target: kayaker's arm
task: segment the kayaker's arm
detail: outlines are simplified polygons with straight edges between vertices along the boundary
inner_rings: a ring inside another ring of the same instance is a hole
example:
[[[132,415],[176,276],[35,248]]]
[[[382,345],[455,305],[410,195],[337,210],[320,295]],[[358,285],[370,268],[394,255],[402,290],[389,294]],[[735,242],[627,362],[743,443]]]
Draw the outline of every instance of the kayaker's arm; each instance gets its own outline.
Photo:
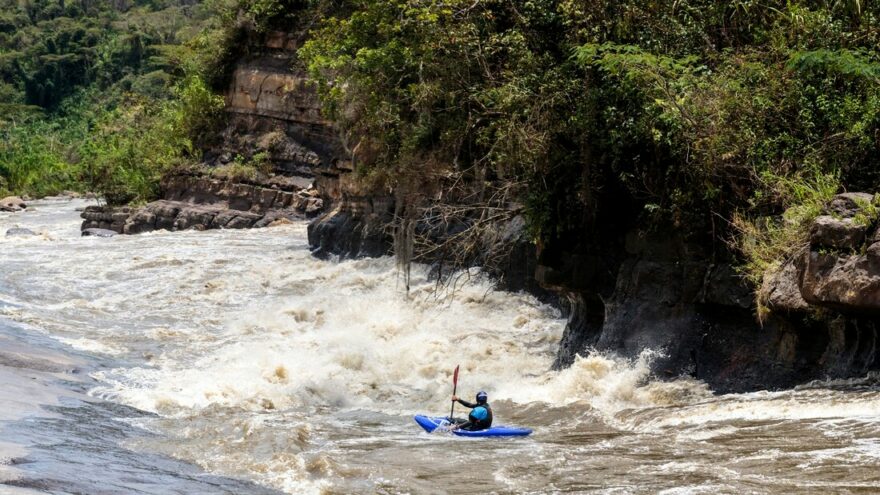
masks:
[[[457,402],[464,406],[472,409],[478,406],[476,405],[478,404],[471,403],[467,401],[457,398]]]

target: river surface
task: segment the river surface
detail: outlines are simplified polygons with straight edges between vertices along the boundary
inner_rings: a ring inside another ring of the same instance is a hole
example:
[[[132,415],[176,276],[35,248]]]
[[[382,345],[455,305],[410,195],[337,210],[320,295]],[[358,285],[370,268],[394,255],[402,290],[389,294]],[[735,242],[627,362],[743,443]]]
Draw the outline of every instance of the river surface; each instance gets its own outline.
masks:
[[[78,212],[85,201],[34,202],[32,212],[0,215],[0,234],[17,225],[39,233],[30,237],[0,237],[0,494],[403,493],[773,493],[880,493],[880,384],[876,378],[812,384],[793,391],[714,396],[704,384],[690,379],[653,381],[647,372],[653,351],[634,361],[595,354],[560,372],[549,371],[564,324],[557,311],[525,295],[492,291],[489,282],[473,279],[450,294],[439,294],[417,266],[407,294],[391,258],[335,262],[311,258],[304,223],[248,231],[164,232],[108,238],[80,237]],[[496,423],[532,427],[536,432],[528,438],[484,440],[425,433],[411,420],[414,413],[448,414],[452,368],[461,363],[460,396],[486,389],[495,410]]]

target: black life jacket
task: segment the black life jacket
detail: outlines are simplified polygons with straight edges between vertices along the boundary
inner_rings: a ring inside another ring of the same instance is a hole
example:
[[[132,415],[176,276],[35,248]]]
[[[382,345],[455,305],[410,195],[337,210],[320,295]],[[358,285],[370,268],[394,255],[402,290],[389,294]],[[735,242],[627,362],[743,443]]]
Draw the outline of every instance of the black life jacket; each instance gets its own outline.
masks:
[[[491,427],[493,419],[493,413],[491,407],[487,401],[486,403],[480,404],[478,403],[471,411],[468,417],[469,422],[483,429]],[[483,408],[487,411],[487,415],[483,420],[474,415],[474,413],[478,408]]]

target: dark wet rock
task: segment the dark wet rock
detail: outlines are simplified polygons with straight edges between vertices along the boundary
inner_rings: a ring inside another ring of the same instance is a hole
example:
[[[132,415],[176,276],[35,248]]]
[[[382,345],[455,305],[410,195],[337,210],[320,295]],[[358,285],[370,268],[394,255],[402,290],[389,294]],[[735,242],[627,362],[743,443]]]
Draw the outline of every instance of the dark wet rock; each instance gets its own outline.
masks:
[[[801,293],[801,281],[803,269],[803,253],[791,259],[786,261],[780,269],[774,273],[766,275],[762,289],[765,298],[770,309],[777,312],[802,312],[808,309],[809,305]]]
[[[739,308],[745,310],[750,310],[754,305],[754,290],[741,273],[736,270],[730,263],[710,264],[703,282],[702,291],[698,299],[699,303]]]
[[[84,230],[92,228],[111,230],[122,234],[126,222],[132,214],[134,210],[128,207],[115,207],[92,205],[85,208],[80,216],[84,219],[81,229]]]
[[[339,202],[334,209],[311,222],[308,227],[308,239],[314,255],[321,258],[334,255],[351,258],[383,256],[389,253],[393,244],[391,235],[386,228],[393,218],[394,206],[393,198],[348,199]]]
[[[214,218],[217,214],[217,209],[209,207],[184,207],[180,208],[175,208],[176,216],[170,230],[176,231],[189,229],[199,225],[204,229],[204,226],[212,224]]]
[[[24,210],[27,208],[27,204],[25,202],[21,197],[13,196],[9,196],[4,198],[0,199],[0,211],[9,212],[15,212]]]
[[[224,226],[224,228],[231,229],[245,229],[254,227],[257,221],[260,217],[258,216],[250,215],[243,212],[238,214],[237,214],[227,222]]]
[[[746,307],[741,279],[722,273],[735,274],[731,266],[720,267],[702,259],[698,250],[685,248],[673,255],[655,256],[649,252],[643,252],[649,259],[626,259],[617,271],[617,283],[611,295],[601,304],[593,303],[589,291],[578,293],[557,356],[557,367],[571,364],[577,354],[587,355],[593,349],[614,353],[634,359],[648,349],[656,353],[650,364],[654,376],[672,378],[688,375],[701,379],[720,392],[783,388],[814,379],[855,376],[875,367],[871,336],[876,329],[871,318],[844,318],[839,322],[846,330],[833,329],[828,323],[803,317],[805,304],[797,300],[797,266],[785,267],[781,270],[787,294],[781,292],[771,296],[776,305],[792,310],[791,314],[775,311],[761,323],[756,319],[754,307]],[[723,294],[740,294],[744,297],[719,297]]]
[[[84,236],[107,237],[112,237],[118,234],[118,232],[109,229],[93,228],[89,228],[82,230],[81,235]]]
[[[33,231],[26,228],[11,228],[7,230],[5,235],[8,237],[19,236],[23,237],[26,236],[33,236],[38,235]]]
[[[138,234],[164,228],[161,226],[157,226],[157,215],[152,211],[142,209],[134,213],[124,224],[122,233],[129,234]],[[173,225],[173,217],[169,222],[167,217],[163,217],[168,224],[168,228]]]

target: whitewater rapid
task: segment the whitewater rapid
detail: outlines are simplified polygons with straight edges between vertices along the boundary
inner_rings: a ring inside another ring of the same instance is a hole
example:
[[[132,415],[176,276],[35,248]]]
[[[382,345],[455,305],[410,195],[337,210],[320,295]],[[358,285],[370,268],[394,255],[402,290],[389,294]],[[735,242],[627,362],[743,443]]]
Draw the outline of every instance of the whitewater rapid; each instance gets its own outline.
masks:
[[[493,291],[490,281],[476,276],[453,293],[438,293],[422,267],[415,267],[408,293],[391,258],[323,262],[309,255],[305,222],[247,231],[163,232],[108,238],[79,237],[77,211],[84,201],[39,201],[32,212],[0,215],[0,235],[13,226],[30,228],[37,236],[0,238],[0,378],[0,400],[17,396],[15,414],[0,414],[0,487],[63,493],[65,479],[85,492],[142,493],[369,493],[557,493],[749,493],[874,492],[880,490],[880,394],[874,377],[849,382],[817,384],[794,391],[715,396],[703,383],[687,378],[658,382],[649,375],[649,363],[661,350],[646,350],[636,361],[594,354],[559,372],[550,369],[565,322],[557,310],[527,295]],[[535,435],[525,439],[490,441],[424,434],[411,419],[413,413],[447,414],[454,365],[461,364],[460,396],[486,389],[495,408],[496,422],[532,427]],[[73,443],[84,436],[122,460],[112,473],[142,472],[136,484],[120,473],[108,487],[98,481],[108,468],[74,449],[59,451],[45,436]],[[78,470],[65,470],[70,455]],[[39,371],[33,363],[56,363]]]

